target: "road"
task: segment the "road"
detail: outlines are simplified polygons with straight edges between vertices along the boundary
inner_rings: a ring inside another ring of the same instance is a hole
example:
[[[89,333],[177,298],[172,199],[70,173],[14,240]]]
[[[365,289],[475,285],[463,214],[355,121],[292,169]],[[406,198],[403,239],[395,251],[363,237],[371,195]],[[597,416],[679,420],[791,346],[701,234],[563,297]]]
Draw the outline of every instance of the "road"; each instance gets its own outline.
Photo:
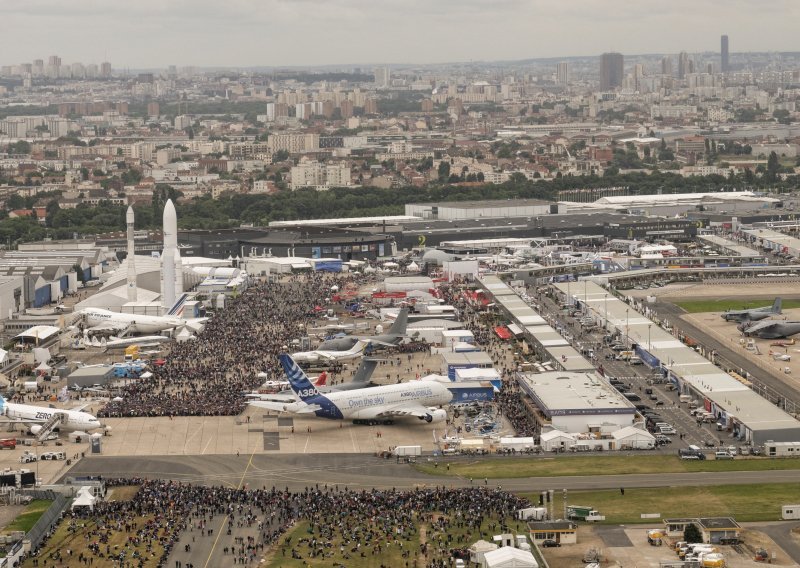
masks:
[[[338,485],[352,488],[410,489],[421,486],[442,485],[453,487],[470,486],[469,480],[457,477],[433,476],[421,473],[409,466],[371,456],[348,454],[322,455],[256,455],[237,458],[225,455],[203,456],[154,456],[149,458],[109,457],[88,457],[82,460],[69,472],[69,476],[100,475],[107,477],[129,477],[134,471],[137,476],[166,479],[212,485],[242,486],[251,488],[275,486],[297,491],[313,485]],[[668,487],[763,483],[800,483],[800,470],[783,471],[723,472],[606,475],[594,475],[567,477],[533,477],[514,479],[489,479],[487,484],[516,492],[533,492],[549,489],[594,490],[624,487]],[[571,459],[567,456],[558,459]],[[515,458],[496,458],[510,460]]]

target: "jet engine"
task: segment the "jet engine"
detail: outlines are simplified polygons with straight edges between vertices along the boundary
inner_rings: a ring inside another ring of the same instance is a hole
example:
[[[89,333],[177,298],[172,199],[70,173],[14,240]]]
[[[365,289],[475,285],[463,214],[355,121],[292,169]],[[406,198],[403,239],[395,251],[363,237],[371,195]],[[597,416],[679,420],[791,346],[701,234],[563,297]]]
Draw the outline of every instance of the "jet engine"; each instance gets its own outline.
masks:
[[[429,413],[422,417],[426,422],[430,423],[434,423],[443,421],[447,419],[447,413],[445,409],[429,408]]]
[[[42,430],[42,426],[40,425],[31,425],[29,429],[31,433],[31,434],[36,435]]]

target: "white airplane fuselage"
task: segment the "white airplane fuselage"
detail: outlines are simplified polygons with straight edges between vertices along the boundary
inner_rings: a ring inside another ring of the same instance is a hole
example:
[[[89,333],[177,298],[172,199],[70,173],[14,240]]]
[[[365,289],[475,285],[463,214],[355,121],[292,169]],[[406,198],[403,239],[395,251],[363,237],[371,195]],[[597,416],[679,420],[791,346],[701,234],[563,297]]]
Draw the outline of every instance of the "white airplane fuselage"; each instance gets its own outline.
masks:
[[[96,308],[89,308],[81,311],[85,318],[86,324],[89,328],[97,326],[106,325],[128,330],[134,333],[150,334],[187,325],[187,320],[172,316],[154,316],[122,313]]]
[[[102,423],[94,416],[84,411],[70,410],[36,406],[15,403],[3,402],[3,412],[9,419],[31,425],[40,425],[45,423],[56,413],[66,414],[66,419],[57,427],[62,431],[88,431],[99,429],[103,427]]]
[[[322,394],[315,398],[312,402],[320,407],[314,414],[320,417],[332,419],[369,419],[384,408],[388,409],[405,404],[412,405],[416,404],[428,407],[440,406],[449,403],[452,398],[452,394],[443,384],[435,383],[403,383],[395,385],[389,385]],[[301,401],[288,406],[287,411],[301,411],[305,405]]]

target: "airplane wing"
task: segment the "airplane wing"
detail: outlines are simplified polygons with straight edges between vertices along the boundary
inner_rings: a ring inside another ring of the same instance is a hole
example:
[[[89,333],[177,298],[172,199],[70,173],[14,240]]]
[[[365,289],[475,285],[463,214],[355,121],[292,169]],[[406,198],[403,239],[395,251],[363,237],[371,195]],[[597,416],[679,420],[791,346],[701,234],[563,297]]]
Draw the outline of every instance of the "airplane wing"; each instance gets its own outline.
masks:
[[[75,411],[80,412],[92,405],[90,404],[92,403],[85,403],[70,409],[71,410]],[[88,390],[92,390],[90,391],[95,392],[98,390],[96,389],[85,389]]]
[[[403,416],[412,416],[422,418],[432,413],[429,408],[419,404],[410,404],[401,402],[390,406],[367,408],[357,413],[356,417],[361,419],[384,418]]]
[[[317,405],[311,405],[305,404],[301,406],[297,406],[296,402],[285,402],[256,400],[254,401],[248,401],[248,404],[260,408],[282,412],[291,412],[301,414],[313,413],[322,408]]]
[[[771,320],[769,321],[765,321],[751,325],[744,330],[747,334],[751,333],[764,331],[769,330],[773,328],[777,325],[783,322],[776,322]]]

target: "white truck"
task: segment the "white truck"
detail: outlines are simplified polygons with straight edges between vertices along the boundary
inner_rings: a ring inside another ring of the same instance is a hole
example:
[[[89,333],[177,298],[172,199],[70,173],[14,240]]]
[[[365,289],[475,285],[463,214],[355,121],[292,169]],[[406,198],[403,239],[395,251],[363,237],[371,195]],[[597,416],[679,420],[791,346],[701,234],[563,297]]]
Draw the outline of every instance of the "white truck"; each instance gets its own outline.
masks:
[[[421,446],[417,445],[413,446],[397,446],[392,449],[392,455],[396,457],[399,461],[401,458],[407,461],[415,461],[417,457],[421,456],[422,452],[421,450]]]

